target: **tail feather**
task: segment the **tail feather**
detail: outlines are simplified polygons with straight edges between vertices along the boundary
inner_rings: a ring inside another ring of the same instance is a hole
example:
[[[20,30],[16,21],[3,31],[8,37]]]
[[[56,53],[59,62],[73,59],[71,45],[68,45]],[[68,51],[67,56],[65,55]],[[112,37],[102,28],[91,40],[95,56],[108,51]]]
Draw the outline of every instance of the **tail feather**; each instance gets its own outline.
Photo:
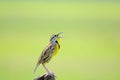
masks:
[[[34,73],[35,73],[37,69],[40,64],[36,64],[36,67],[34,69]]]

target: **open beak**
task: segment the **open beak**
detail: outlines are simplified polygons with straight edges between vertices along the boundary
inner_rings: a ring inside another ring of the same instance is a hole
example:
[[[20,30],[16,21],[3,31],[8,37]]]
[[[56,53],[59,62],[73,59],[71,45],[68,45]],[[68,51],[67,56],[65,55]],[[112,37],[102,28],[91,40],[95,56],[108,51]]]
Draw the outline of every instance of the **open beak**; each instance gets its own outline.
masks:
[[[62,38],[64,37],[60,36],[59,35],[63,33],[64,32],[59,32],[57,35],[59,36],[57,37]]]

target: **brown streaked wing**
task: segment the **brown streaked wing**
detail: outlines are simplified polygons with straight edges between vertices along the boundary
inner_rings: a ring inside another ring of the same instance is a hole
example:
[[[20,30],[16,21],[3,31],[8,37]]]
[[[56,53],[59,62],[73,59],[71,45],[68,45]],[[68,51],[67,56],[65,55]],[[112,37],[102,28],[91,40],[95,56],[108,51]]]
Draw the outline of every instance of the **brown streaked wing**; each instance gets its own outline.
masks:
[[[51,43],[49,44],[48,45],[42,52],[40,57],[39,58],[38,62],[41,63],[48,60],[45,59],[51,58],[50,57],[53,50],[51,48],[53,47]]]

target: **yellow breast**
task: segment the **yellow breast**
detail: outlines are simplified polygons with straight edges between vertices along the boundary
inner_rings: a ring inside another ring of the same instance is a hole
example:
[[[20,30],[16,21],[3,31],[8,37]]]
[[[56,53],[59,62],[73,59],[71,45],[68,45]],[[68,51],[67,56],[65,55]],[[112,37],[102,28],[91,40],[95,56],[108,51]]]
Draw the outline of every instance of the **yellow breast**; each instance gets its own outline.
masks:
[[[59,44],[57,44],[56,43],[55,48],[52,54],[52,58],[54,56],[58,53],[59,48]]]

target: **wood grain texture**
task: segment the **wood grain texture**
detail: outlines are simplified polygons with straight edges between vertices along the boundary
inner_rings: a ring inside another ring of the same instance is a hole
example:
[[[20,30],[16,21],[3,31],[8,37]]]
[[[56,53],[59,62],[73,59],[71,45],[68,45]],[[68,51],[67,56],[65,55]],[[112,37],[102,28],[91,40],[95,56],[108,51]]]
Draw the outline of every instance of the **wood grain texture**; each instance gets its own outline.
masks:
[[[55,75],[54,74],[48,75],[49,74],[45,74],[43,75],[38,77],[32,80],[55,80]]]

